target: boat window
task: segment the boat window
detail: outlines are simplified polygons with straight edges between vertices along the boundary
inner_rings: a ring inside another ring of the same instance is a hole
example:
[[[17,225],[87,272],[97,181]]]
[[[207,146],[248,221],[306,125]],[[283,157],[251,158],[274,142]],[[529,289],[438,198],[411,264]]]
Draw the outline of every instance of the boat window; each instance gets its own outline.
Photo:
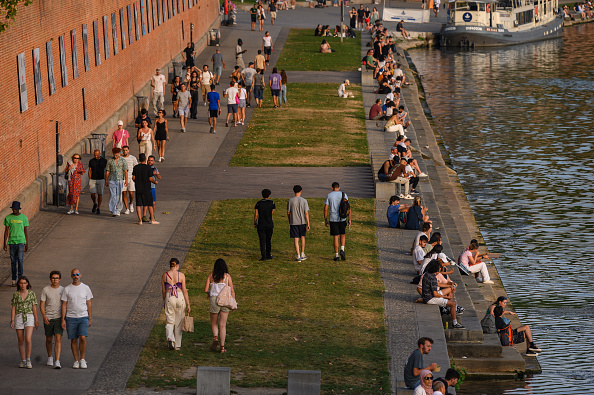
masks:
[[[485,3],[478,3],[479,7],[479,11],[485,11]]]
[[[474,2],[470,2],[468,3],[469,5],[469,10],[472,11],[478,11],[478,3]]]
[[[455,5],[455,10],[457,10],[466,11],[470,9],[470,8],[467,2],[456,2]]]

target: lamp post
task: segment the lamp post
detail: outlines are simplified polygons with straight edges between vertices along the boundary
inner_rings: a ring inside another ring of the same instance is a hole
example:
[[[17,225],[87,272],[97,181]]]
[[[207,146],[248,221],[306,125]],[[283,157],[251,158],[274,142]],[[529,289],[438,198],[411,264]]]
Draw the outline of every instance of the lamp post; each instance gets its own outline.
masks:
[[[341,43],[343,42],[344,30],[344,4],[345,0],[341,0],[341,26],[340,30],[341,34]]]

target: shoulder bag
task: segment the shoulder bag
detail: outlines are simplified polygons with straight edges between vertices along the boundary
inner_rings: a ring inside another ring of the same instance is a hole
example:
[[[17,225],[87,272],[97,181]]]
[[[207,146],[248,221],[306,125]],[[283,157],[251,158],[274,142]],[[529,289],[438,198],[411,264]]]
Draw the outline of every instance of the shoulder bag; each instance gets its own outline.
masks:
[[[221,307],[226,307],[232,310],[237,310],[237,302],[233,297],[231,293],[231,288],[225,281],[225,285],[217,297],[216,304]]]

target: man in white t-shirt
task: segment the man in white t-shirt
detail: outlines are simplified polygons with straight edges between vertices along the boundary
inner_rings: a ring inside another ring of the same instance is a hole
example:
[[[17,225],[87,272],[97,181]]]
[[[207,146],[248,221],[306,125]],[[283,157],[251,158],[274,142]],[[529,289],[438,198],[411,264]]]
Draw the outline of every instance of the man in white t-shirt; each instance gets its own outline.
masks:
[[[413,262],[414,268],[417,274],[421,274],[421,270],[425,256],[423,249],[426,245],[428,241],[427,235],[420,236],[418,245],[414,249],[412,253],[413,258]]]
[[[124,214],[129,214],[134,212],[134,202],[135,184],[130,175],[128,177],[128,184],[122,188],[122,200],[123,206],[118,208],[119,212],[120,210],[125,207]],[[125,145],[122,148],[121,158],[125,160],[127,164],[129,170],[129,174],[131,174],[131,169],[138,164],[137,158],[129,153],[129,146]]]
[[[48,356],[47,365],[55,367],[57,369],[61,368],[60,360],[61,350],[61,338],[63,333],[63,329],[61,325],[61,309],[62,303],[61,298],[64,288],[59,285],[61,278],[61,273],[58,271],[52,271],[49,276],[51,281],[51,284],[43,288],[41,295],[40,309],[44,323],[44,328],[46,339],[46,347]],[[52,357],[52,345],[55,337],[54,353]]]
[[[208,69],[208,65],[203,65],[203,69],[201,72],[200,76],[201,90],[203,97],[204,106],[208,105],[207,104],[207,95],[210,91],[210,85],[214,83],[214,75]]]
[[[164,93],[166,84],[167,84],[165,76],[161,74],[160,69],[156,68],[156,73],[152,76],[151,81],[151,86],[153,89],[153,99],[154,113],[156,117],[158,115],[158,111],[164,109]]]
[[[253,77],[256,73],[256,69],[254,67],[254,62],[249,62],[248,67],[243,70],[242,73],[246,86],[245,88],[247,92],[247,98],[246,103],[247,107],[251,107],[251,102],[253,82]]]
[[[424,222],[422,226],[422,227],[421,231],[419,231],[414,240],[411,247],[411,255],[415,247],[419,245],[419,241],[421,236],[425,235],[429,241],[432,228],[432,224],[428,222]]]
[[[347,78],[339,87],[338,92],[338,96],[342,98],[354,97],[352,93],[353,92],[346,91],[346,86],[350,86],[350,82]]]
[[[232,113],[233,115],[234,126],[237,126],[237,113],[238,109],[237,96],[239,92],[235,85],[234,81],[230,81],[230,87],[225,90],[224,95],[227,99],[227,105],[228,111],[226,119],[226,125],[228,128],[229,117]]]
[[[74,370],[80,368],[87,369],[87,363],[85,359],[85,355],[87,347],[88,330],[92,322],[92,315],[91,300],[93,296],[89,287],[81,282],[81,272],[76,268],[71,271],[72,283],[63,289],[61,298],[62,302],[61,314],[62,322],[62,328],[67,330],[68,337],[71,341],[71,347],[75,361],[73,365]]]

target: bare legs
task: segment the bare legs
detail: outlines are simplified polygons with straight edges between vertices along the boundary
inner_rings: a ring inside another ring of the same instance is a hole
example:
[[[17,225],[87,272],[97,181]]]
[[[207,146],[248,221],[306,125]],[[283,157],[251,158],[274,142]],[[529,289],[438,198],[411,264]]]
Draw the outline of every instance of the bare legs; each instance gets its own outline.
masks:
[[[21,360],[30,359],[32,346],[32,335],[34,327],[32,326],[26,326],[25,329],[17,329],[18,346]]]
[[[55,340],[54,351],[55,360],[58,361],[60,360],[61,350],[61,335],[56,334],[55,336]],[[52,346],[53,338],[51,335],[50,337],[46,337],[46,348],[48,356],[48,357],[52,357]]]
[[[229,313],[230,312],[221,312],[217,314],[210,313],[211,326],[214,338],[218,338],[221,348],[224,348],[226,336],[226,325]]]
[[[334,249],[336,254],[340,253],[339,252],[339,247],[342,246],[344,247],[345,246],[346,236],[345,234],[340,234],[342,235],[338,235],[333,236],[334,240]],[[339,236],[340,236],[340,246],[339,243]]]
[[[92,193],[91,196],[93,203],[93,204],[97,204],[97,205],[99,209],[101,208],[102,198],[102,194],[98,194]],[[99,181],[101,181],[100,179]]]
[[[82,359],[85,359],[86,350],[87,346],[87,341],[86,336],[80,336],[76,339],[72,339],[71,342],[71,348],[75,361],[78,361]]]

